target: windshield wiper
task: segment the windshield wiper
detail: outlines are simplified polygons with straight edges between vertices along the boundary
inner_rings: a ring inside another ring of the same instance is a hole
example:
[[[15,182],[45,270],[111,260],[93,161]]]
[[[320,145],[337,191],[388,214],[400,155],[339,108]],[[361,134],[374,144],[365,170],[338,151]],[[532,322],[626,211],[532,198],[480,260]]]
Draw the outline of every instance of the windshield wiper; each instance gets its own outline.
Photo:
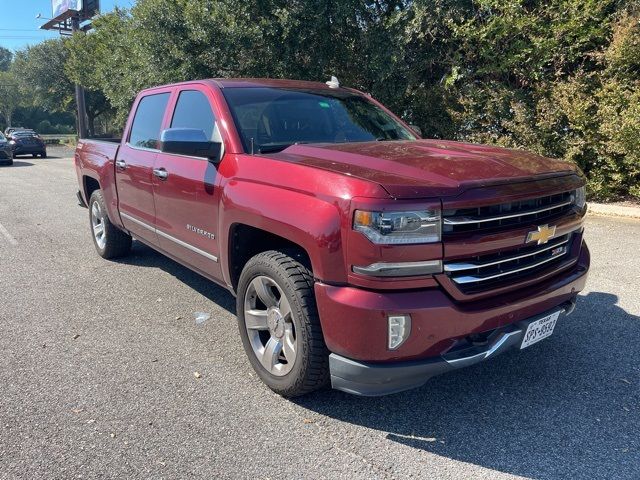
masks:
[[[286,149],[291,146],[296,145],[306,144],[310,142],[304,141],[297,141],[299,142],[287,143],[275,143],[262,145],[258,147],[258,153],[274,153],[282,151]]]
[[[268,144],[259,146],[258,151],[260,153],[274,153],[282,151],[289,147],[293,145],[293,143],[283,143],[279,144]]]

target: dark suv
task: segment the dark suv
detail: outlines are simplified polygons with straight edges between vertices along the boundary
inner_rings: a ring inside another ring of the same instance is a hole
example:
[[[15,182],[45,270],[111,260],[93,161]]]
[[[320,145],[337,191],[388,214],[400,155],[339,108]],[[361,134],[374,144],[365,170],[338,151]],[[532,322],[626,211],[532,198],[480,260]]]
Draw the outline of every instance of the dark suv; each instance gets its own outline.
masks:
[[[43,139],[33,130],[19,130],[11,133],[9,142],[13,149],[14,156],[31,154],[35,159],[38,155],[44,158],[47,156],[46,145]]]

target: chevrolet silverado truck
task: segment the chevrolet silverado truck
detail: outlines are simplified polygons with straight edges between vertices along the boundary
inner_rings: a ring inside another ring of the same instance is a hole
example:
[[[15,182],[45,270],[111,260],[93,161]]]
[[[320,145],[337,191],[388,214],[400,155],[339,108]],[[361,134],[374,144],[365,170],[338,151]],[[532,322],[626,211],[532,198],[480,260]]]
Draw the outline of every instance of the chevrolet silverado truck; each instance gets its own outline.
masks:
[[[369,95],[332,83],[249,79],[211,79],[145,89],[136,98],[120,141],[81,140],[75,154],[79,203],[88,208],[91,235],[99,256],[109,259],[128,254],[134,238],[231,291],[236,296],[239,331],[249,362],[266,385],[283,396],[298,396],[326,386],[360,395],[384,395],[423,385],[430,377],[489,359],[509,349],[524,349],[551,335],[558,321],[573,311],[578,293],[585,285],[590,259],[583,237],[585,209],[585,177],[574,164],[521,151],[450,141],[421,139],[417,129],[406,124]]]

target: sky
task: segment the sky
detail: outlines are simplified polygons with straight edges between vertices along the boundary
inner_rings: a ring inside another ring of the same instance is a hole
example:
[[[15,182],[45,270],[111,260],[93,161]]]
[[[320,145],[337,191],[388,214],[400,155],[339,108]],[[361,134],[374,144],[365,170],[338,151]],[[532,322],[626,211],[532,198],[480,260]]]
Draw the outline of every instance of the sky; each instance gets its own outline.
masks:
[[[16,50],[43,40],[59,36],[58,32],[49,32],[38,29],[43,24],[52,16],[51,0],[0,0],[0,45],[11,50]],[[129,8],[136,0],[100,0],[102,14],[110,11],[116,6]],[[37,14],[42,14],[43,18],[37,19]]]

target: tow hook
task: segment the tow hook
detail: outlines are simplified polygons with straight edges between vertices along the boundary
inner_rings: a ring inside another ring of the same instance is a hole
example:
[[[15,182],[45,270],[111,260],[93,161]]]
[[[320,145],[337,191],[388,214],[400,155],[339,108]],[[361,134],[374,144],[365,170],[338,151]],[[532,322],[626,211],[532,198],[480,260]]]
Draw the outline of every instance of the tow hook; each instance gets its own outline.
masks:
[[[576,305],[577,301],[576,296],[565,303],[563,306],[565,314],[568,316],[572,314],[576,307]]]

